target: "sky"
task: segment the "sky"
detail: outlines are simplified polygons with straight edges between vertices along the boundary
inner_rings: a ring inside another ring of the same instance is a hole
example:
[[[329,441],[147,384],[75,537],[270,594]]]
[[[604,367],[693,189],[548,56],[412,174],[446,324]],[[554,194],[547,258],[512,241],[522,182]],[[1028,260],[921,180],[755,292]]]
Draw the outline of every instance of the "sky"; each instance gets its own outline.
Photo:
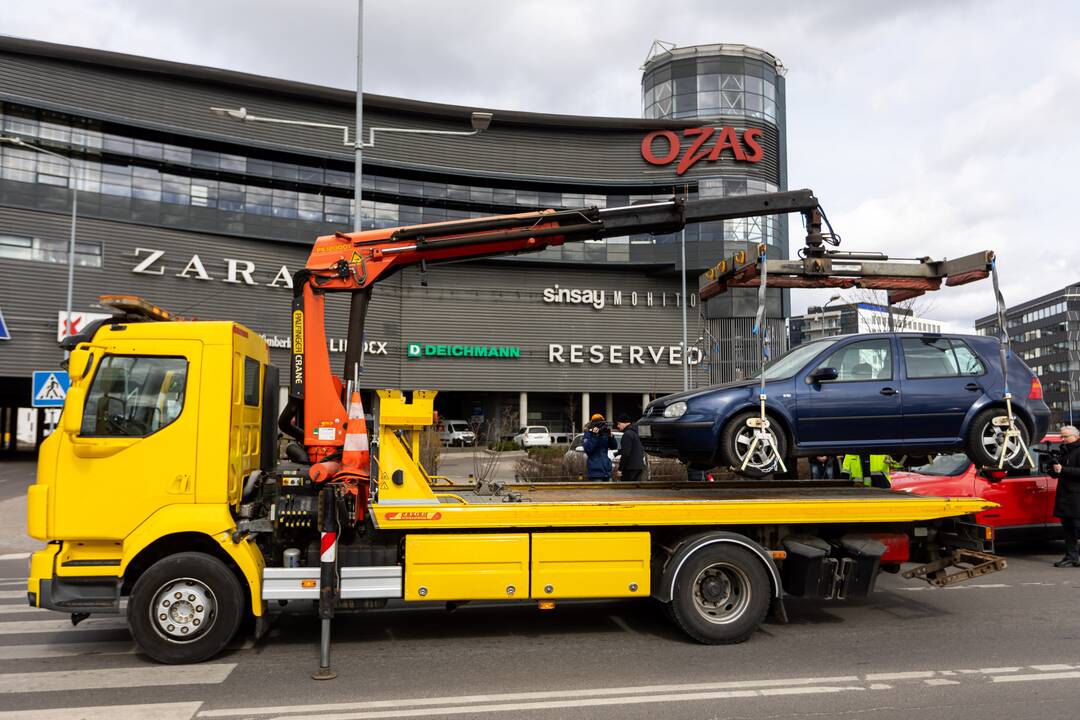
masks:
[[[1080,3],[1061,1],[822,0],[818,2],[695,0],[680,1],[368,0],[364,3],[363,80],[365,92],[488,108],[577,115],[640,117],[640,68],[655,38],[681,46],[722,42],[749,44],[770,51],[787,66],[789,188],[813,188],[847,250],[880,250],[894,257],[955,257],[987,249],[996,251],[1005,301],[1016,305],[1080,280],[1080,241],[1068,228],[1069,178],[1080,161],[1080,146],[1074,136],[1080,106]],[[154,57],[338,87],[356,88],[357,3],[353,0],[187,0],[181,4],[130,0],[37,0],[0,19],[2,34]],[[970,331],[974,319],[994,312],[991,284],[985,281],[932,294],[921,310],[955,330]],[[827,300],[832,291],[794,290],[793,312]],[[793,221],[792,248],[803,244],[800,223]]]

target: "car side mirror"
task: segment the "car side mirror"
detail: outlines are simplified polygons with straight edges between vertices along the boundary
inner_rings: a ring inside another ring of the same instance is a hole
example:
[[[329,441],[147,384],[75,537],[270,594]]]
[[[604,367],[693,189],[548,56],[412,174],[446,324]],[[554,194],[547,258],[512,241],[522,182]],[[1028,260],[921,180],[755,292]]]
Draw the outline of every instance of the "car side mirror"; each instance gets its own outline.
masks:
[[[806,382],[814,384],[838,379],[838,370],[833,367],[819,367],[810,373]]]

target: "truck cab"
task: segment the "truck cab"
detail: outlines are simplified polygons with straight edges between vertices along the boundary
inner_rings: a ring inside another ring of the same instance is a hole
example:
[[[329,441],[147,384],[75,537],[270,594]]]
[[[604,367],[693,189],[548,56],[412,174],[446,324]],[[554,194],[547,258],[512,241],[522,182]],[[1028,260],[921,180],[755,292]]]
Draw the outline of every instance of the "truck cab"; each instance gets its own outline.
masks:
[[[274,462],[277,373],[268,364],[268,347],[259,335],[235,322],[109,322],[94,325],[72,346],[67,368],[72,381],[58,429],[41,446],[36,482],[28,491],[28,533],[48,545],[32,555],[28,594],[30,605],[80,614],[119,612],[119,597],[130,594],[145,622],[155,617],[158,635],[186,638],[213,632],[220,619],[248,608],[256,615],[262,615],[262,600],[249,589],[259,578],[264,560],[251,541],[234,542],[235,516],[249,474]],[[142,581],[157,562],[174,554],[181,547],[197,563],[213,563],[230,577],[220,588],[197,582],[183,588],[149,587]],[[164,593],[196,598],[192,601],[165,598]],[[174,609],[151,613],[150,609],[164,603]]]

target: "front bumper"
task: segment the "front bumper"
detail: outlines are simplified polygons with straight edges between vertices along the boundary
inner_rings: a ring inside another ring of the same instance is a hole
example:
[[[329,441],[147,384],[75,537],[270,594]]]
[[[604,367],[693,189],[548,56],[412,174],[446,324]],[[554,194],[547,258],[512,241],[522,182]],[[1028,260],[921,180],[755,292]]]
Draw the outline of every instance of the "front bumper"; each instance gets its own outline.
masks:
[[[718,447],[715,431],[715,422],[707,420],[678,420],[668,421],[651,419],[638,421],[638,432],[646,453],[663,457],[674,457],[684,461],[698,463],[712,463],[715,459]]]
[[[60,543],[51,543],[42,550],[31,555],[27,594],[27,601],[30,606],[70,613],[97,613],[101,614],[118,613],[122,578],[105,576],[73,577],[57,577],[54,571],[56,558],[61,548]]]

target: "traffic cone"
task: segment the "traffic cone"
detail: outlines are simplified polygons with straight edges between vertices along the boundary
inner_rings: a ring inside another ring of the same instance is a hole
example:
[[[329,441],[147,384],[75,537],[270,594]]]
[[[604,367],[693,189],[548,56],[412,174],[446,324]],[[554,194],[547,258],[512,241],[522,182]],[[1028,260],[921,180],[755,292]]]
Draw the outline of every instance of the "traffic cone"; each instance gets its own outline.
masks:
[[[364,413],[359,391],[353,391],[350,400],[348,422],[343,448],[342,463],[347,468],[365,473],[369,471],[370,456],[369,451],[369,440]]]

